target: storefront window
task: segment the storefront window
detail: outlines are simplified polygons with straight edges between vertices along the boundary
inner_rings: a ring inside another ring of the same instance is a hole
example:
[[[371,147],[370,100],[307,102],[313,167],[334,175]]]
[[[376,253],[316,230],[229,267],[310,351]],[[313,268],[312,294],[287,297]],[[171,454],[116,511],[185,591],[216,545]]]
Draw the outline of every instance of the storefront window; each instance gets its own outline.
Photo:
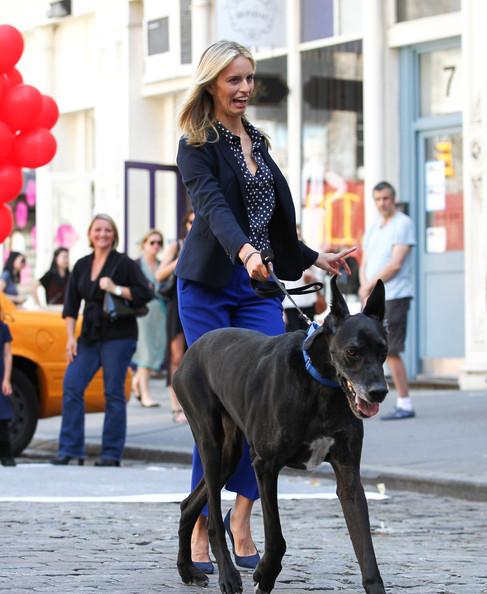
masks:
[[[287,61],[285,56],[263,60],[259,60],[256,67],[255,88],[247,114],[250,122],[269,136],[271,144],[273,158],[281,169],[284,175],[287,175],[288,169],[287,140],[288,133],[287,116]]]
[[[363,119],[362,96],[362,41],[357,41],[325,48],[321,48],[302,53],[303,107],[303,128],[302,139],[303,155],[302,178],[302,222],[303,236],[310,245],[319,250],[337,249],[345,246],[360,245],[364,230],[363,173]]]
[[[435,16],[447,13],[459,11],[461,10],[461,0],[396,0],[396,8],[397,22],[412,20],[427,17]]]

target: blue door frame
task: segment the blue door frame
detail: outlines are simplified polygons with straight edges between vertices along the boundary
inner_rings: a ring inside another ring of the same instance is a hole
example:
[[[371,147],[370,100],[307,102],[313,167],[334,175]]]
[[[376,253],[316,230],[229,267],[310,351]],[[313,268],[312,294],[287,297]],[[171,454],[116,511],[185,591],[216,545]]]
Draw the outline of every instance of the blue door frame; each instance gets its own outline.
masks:
[[[155,181],[156,173],[160,171],[173,172],[176,176],[176,231],[175,236],[179,237],[182,221],[187,211],[187,204],[188,200],[186,190],[182,180],[182,177],[177,166],[143,162],[131,161],[126,161],[124,173],[124,199],[125,221],[124,229],[125,245],[125,251],[128,251],[128,243],[129,198],[128,181],[129,171],[133,169],[146,170],[149,174],[149,215],[148,228],[151,229],[155,227],[155,197],[156,183]]]

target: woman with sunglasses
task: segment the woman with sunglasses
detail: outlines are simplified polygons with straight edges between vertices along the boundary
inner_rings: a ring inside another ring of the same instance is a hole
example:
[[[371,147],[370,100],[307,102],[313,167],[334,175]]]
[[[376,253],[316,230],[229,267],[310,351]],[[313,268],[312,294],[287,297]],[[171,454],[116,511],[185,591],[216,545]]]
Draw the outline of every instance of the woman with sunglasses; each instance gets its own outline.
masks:
[[[177,290],[175,281],[170,291],[165,293],[164,297],[167,313],[166,324],[168,363],[167,383],[170,395],[174,423],[183,423],[188,422],[182,409],[172,386],[172,379],[175,372],[179,367],[183,356],[187,348],[187,345],[179,314]],[[170,243],[156,275],[157,280],[167,283],[169,278],[174,275],[175,268],[186,237],[191,229],[195,215],[192,210],[187,212],[183,218],[181,229],[181,237],[175,241]]]
[[[26,263],[24,255],[18,252],[14,251],[9,254],[2,273],[0,277],[0,291],[3,291],[8,298],[17,305],[21,305],[26,301],[26,296],[19,294],[18,285],[20,282],[20,272]]]
[[[157,229],[151,229],[144,236],[141,241],[143,253],[141,257],[136,261],[148,281],[153,293],[153,298],[147,305],[150,312],[145,316],[137,319],[139,337],[136,351],[131,362],[138,367],[132,379],[132,389],[142,406],[148,408],[160,406],[150,396],[149,388],[150,370],[160,370],[164,358],[166,339],[166,309],[162,299],[155,291],[156,282],[155,273],[161,263],[157,257],[163,246],[163,236]]]

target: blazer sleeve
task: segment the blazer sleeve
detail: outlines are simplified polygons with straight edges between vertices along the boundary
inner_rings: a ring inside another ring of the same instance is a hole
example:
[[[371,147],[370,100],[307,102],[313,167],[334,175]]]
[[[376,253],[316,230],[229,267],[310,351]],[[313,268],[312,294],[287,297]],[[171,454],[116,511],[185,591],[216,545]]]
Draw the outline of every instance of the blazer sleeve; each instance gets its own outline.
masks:
[[[221,167],[220,159],[212,142],[200,147],[190,146],[183,137],[179,145],[177,163],[185,185],[189,193],[195,209],[205,221],[210,231],[218,240],[229,258],[235,264],[238,258],[238,252],[245,243],[249,242],[249,238],[244,232],[235,215],[235,211],[240,209],[243,217],[244,210],[235,174],[230,167]]]

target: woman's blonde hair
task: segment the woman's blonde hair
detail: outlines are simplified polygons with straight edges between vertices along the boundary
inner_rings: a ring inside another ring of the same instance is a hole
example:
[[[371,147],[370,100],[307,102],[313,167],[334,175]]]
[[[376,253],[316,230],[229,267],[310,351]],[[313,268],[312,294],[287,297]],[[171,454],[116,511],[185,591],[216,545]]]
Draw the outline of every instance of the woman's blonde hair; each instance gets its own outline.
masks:
[[[152,234],[153,235],[157,235],[159,236],[162,243],[161,247],[163,247],[164,241],[162,233],[159,230],[155,229],[151,229],[145,233],[142,238],[140,243],[141,247],[145,244]]]
[[[92,227],[96,220],[104,220],[110,223],[113,229],[114,233],[114,240],[112,245],[112,249],[116,249],[119,242],[119,238],[118,229],[116,225],[114,220],[108,214],[100,213],[94,216],[90,224],[87,232],[89,241],[89,248],[93,248],[94,246],[89,236]]]
[[[255,71],[255,61],[250,51],[245,47],[236,42],[221,40],[209,46],[202,55],[192,81],[181,106],[178,117],[178,124],[188,143],[192,145],[201,146],[207,142],[211,129],[218,140],[218,133],[215,126],[214,105],[212,97],[206,88],[214,82],[221,72],[237,57],[242,56],[249,59]]]

